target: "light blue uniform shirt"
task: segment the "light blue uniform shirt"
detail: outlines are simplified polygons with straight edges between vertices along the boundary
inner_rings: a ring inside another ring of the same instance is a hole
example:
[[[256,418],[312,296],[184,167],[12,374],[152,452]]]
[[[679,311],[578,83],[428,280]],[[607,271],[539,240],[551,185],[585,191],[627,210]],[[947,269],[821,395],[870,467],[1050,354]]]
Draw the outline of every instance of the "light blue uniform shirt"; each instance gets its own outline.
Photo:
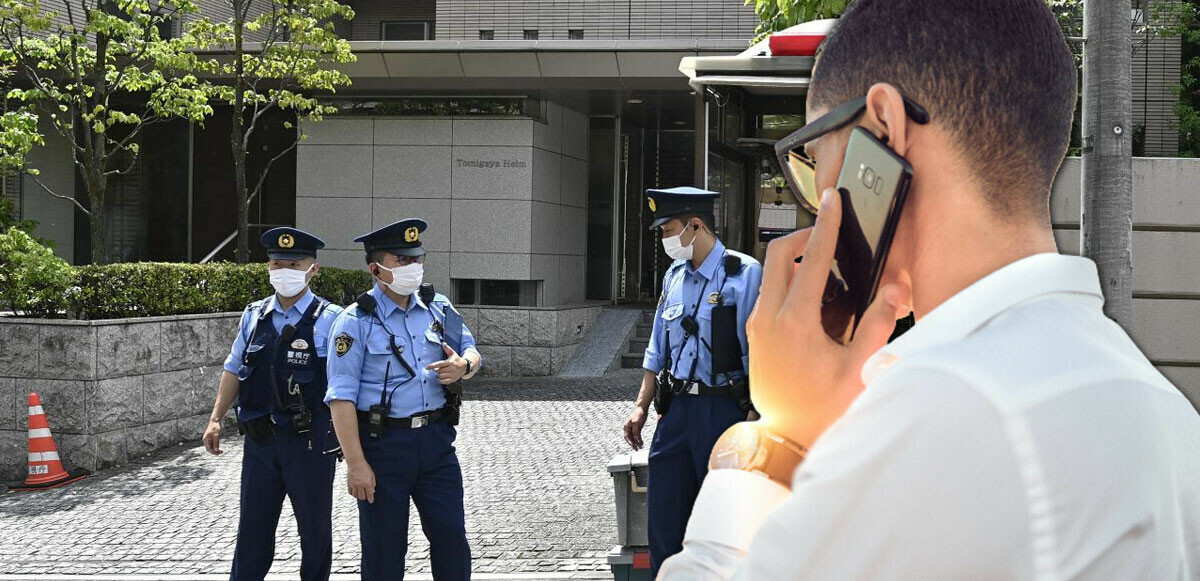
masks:
[[[376,285],[369,292],[376,300],[377,318],[359,310],[357,303],[347,308],[336,320],[331,331],[334,344],[342,344],[346,350],[336,348],[327,360],[328,389],[324,401],[342,400],[355,402],[357,410],[368,411],[370,407],[379,404],[385,387],[391,399],[389,413],[390,417],[409,417],[419,413],[438,409],[445,405],[445,396],[436,371],[425,369],[429,364],[446,359],[441,336],[434,327],[434,321],[442,322],[447,311],[454,308],[445,296],[436,294],[431,311],[414,293],[410,298],[408,310],[402,309]],[[389,343],[389,330],[402,350],[401,355],[417,375],[413,378],[394,355]],[[460,354],[475,349],[475,341],[469,329],[463,324]]]
[[[651,337],[644,356],[643,368],[655,374],[662,370],[670,357],[672,375],[678,379],[699,381],[716,386],[724,385],[727,381],[745,376],[749,366],[746,322],[758,297],[762,278],[762,265],[753,258],[735,251],[727,251],[719,239],[699,268],[694,268],[690,261],[676,260],[664,275],[663,294],[656,311]],[[741,349],[743,371],[717,375],[715,385],[711,375],[713,358],[710,349],[697,339],[702,338],[711,345],[712,309],[717,306],[708,299],[715,292],[720,292],[724,305],[737,305],[737,333]],[[700,337],[690,336],[684,345],[684,332],[681,322],[685,316],[692,314],[698,303],[695,319],[698,323]],[[726,276],[723,263],[725,253],[739,257],[743,265],[737,275]],[[694,361],[696,370],[689,378]]]
[[[278,335],[286,324],[297,325],[304,313],[317,297],[306,288],[303,295],[291,307],[284,311],[278,301],[276,295],[252,303],[244,310],[239,325],[239,332],[232,345],[231,351],[224,363],[223,368],[233,374],[238,374],[247,344],[250,340],[259,315],[263,309],[275,309],[270,321]],[[331,327],[338,314],[342,313],[342,308],[331,303],[322,312],[314,325],[314,337],[318,357],[326,357],[327,353]]]

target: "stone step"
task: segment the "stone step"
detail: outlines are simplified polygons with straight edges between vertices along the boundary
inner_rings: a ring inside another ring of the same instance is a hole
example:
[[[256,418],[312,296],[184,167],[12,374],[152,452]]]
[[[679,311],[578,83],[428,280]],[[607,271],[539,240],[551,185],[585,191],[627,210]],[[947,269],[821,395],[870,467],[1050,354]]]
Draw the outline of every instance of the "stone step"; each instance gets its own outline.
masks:
[[[643,355],[648,346],[649,339],[630,339],[627,354],[632,354]]]
[[[637,354],[623,354],[621,358],[621,367],[625,369],[634,369],[641,368],[643,363],[643,355]]]
[[[648,324],[653,323],[655,312],[654,310],[649,310],[643,312],[639,323]]]
[[[647,323],[640,323],[636,326],[636,330],[635,339],[649,339],[651,335],[652,325]]]

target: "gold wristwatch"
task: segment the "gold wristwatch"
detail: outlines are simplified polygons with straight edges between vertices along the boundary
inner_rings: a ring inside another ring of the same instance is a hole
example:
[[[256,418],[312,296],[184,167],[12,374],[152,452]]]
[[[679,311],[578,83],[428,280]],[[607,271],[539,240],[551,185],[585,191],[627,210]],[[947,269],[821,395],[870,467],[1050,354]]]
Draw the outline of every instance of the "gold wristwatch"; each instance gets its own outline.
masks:
[[[712,451],[709,462],[709,469],[736,469],[760,474],[790,489],[793,473],[807,453],[807,449],[772,432],[761,422],[740,422],[727,429],[718,440]]]

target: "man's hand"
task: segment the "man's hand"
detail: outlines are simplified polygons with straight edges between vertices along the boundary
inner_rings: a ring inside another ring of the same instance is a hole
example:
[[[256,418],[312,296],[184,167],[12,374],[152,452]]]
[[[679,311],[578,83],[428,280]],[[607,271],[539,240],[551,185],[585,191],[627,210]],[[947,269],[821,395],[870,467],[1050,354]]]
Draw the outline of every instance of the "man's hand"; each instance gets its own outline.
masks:
[[[760,295],[747,325],[753,403],[773,431],[808,448],[828,426],[840,417],[862,390],[861,369],[866,360],[886,343],[901,312],[901,305],[907,304],[907,289],[895,284],[884,285],[860,322],[853,341],[844,345],[829,338],[822,325],[821,301],[831,267],[841,219],[840,195],[830,187],[824,193],[815,226],[772,241],[768,246]],[[797,265],[795,259],[801,256],[803,260]]]
[[[635,451],[639,450],[643,447],[644,443],[641,435],[646,419],[647,410],[640,406],[635,406],[634,410],[624,424],[624,439]]]
[[[376,485],[375,475],[366,460],[358,462],[348,462],[347,484],[350,495],[359,500],[363,500],[373,504]]]
[[[447,344],[442,343],[446,359],[429,364],[425,369],[435,370],[438,374],[438,380],[441,385],[448,385],[461,379],[467,373],[467,360],[462,357]]]
[[[220,421],[211,419],[204,433],[202,438],[205,449],[212,455],[219,455],[223,452],[220,449],[220,434],[221,430]]]

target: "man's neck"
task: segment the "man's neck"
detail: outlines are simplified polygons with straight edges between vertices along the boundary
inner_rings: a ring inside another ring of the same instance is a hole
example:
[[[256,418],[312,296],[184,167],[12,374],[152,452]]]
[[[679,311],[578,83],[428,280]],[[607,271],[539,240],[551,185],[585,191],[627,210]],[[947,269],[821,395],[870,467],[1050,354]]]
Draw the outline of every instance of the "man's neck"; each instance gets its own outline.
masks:
[[[306,286],[301,292],[291,297],[284,297],[276,293],[276,299],[282,310],[285,312],[298,302],[303,297],[310,291]]]
[[[387,286],[380,283],[379,288],[383,291],[386,296],[399,306],[402,310],[407,310],[411,296],[402,296],[392,290]]]
[[[692,243],[694,247],[693,255],[691,261],[693,268],[698,270],[705,261],[715,246],[716,241],[715,236],[710,235],[704,231],[696,231],[696,236]]]
[[[991,224],[961,220],[935,234],[937,240],[931,240],[915,249],[916,256],[911,273],[913,293],[912,298],[914,315],[919,319],[947,300],[986,276],[1014,262],[1036,254],[1058,252],[1051,229],[1035,224],[1005,225],[997,227],[994,216]]]

